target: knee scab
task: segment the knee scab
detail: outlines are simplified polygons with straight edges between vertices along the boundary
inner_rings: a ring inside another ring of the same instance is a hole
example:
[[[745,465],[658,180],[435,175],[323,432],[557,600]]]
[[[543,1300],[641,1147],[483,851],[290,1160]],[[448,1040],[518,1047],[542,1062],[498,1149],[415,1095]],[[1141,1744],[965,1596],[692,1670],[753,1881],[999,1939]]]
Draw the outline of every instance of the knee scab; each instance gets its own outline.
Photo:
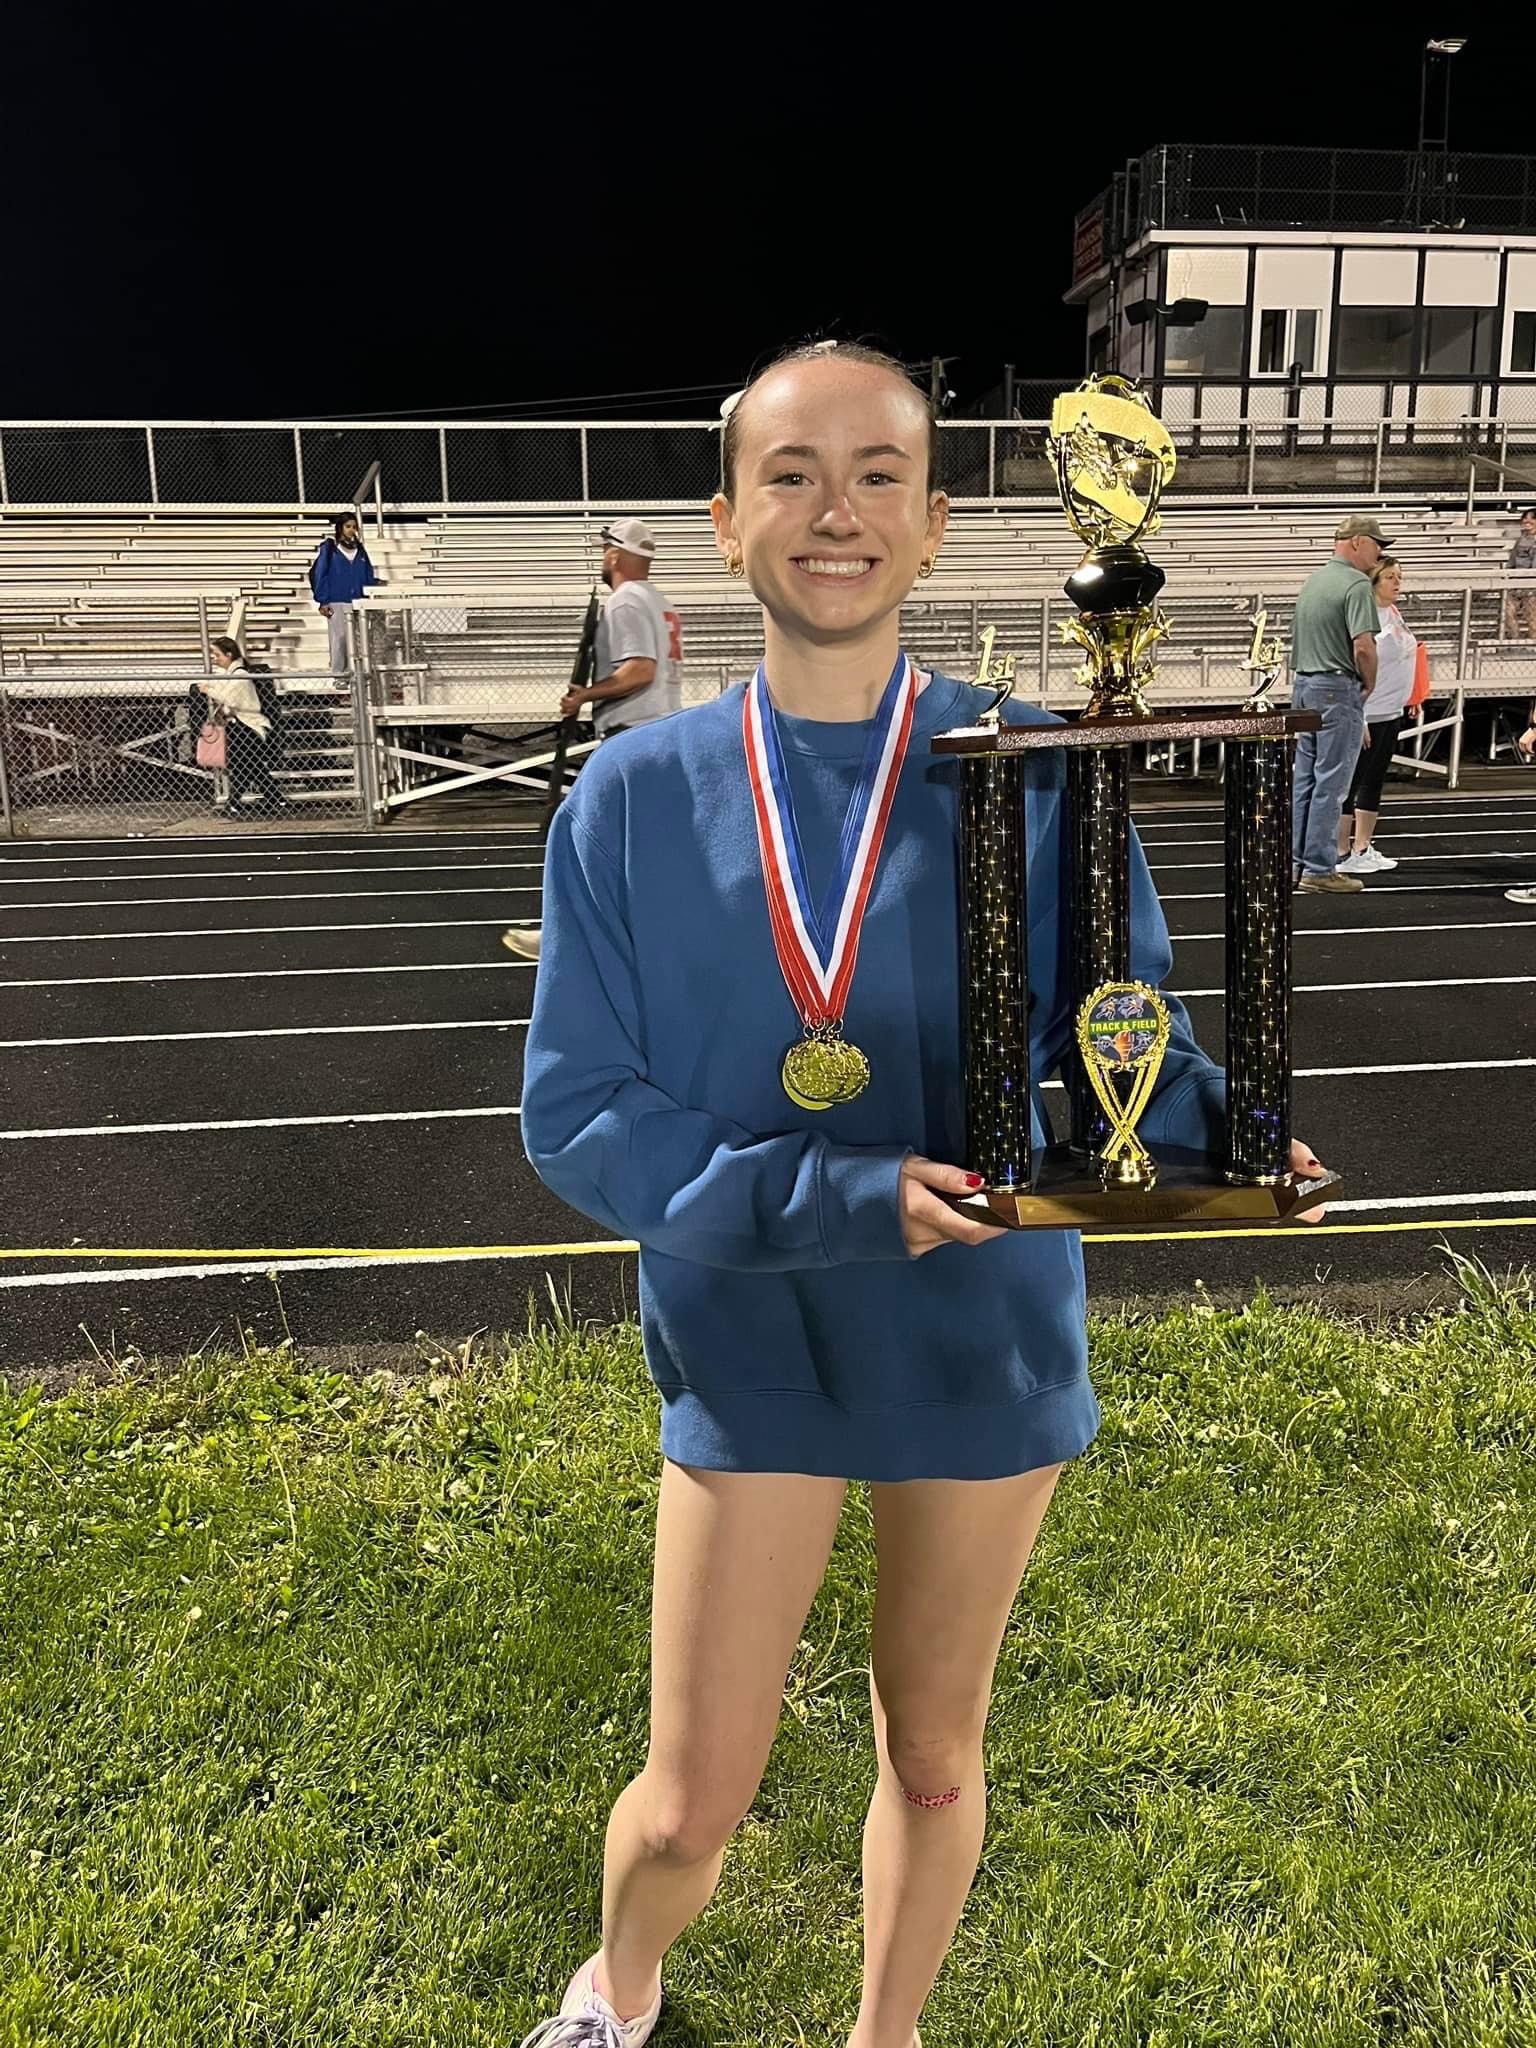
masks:
[[[935,1809],[947,1807],[957,1803],[961,1796],[961,1789],[958,1785],[936,1794],[917,1793],[902,1784],[901,1790],[904,1800],[911,1805],[925,1809]]]

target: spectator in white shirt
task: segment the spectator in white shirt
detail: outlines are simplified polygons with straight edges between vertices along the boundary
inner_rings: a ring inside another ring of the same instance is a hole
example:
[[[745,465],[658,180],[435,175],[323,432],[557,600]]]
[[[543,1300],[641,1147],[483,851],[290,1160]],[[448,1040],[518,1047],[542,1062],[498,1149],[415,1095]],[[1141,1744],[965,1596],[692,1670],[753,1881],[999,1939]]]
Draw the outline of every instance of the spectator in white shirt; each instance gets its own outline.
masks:
[[[1398,863],[1373,847],[1385,780],[1414,680],[1419,643],[1404,622],[1397,603],[1402,587],[1402,567],[1396,558],[1384,553],[1370,573],[1382,626],[1377,636],[1377,675],[1375,687],[1365,701],[1366,720],[1364,738],[1341,815],[1339,834],[1339,873],[1360,876],[1389,871]]]

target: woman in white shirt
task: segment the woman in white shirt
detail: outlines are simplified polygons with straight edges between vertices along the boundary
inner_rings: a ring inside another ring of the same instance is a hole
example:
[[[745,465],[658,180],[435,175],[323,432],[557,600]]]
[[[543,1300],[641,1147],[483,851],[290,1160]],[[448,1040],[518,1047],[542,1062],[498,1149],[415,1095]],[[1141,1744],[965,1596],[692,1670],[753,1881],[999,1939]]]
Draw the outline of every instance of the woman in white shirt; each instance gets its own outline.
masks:
[[[225,725],[229,800],[221,815],[237,820],[252,815],[273,815],[290,807],[267,766],[271,723],[261,708],[259,693],[236,640],[224,635],[213,638],[210,648],[213,663],[222,673],[220,679],[196,682],[195,686],[209,698],[211,718]],[[256,800],[248,806],[242,800],[249,791]]]
[[[1376,593],[1381,628],[1377,637],[1378,665],[1376,685],[1365,701],[1366,719],[1365,737],[1341,816],[1338,872],[1360,876],[1389,871],[1398,863],[1375,849],[1372,842],[1379,815],[1383,788],[1414,679],[1418,642],[1404,623],[1397,604],[1403,576],[1397,559],[1384,553],[1370,576]]]

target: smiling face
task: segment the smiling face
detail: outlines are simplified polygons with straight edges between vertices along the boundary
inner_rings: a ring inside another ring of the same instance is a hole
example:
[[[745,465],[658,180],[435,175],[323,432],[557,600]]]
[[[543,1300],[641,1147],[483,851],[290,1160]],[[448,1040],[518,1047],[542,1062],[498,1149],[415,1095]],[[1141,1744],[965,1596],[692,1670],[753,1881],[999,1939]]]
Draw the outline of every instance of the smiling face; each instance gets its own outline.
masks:
[[[929,426],[924,399],[906,380],[879,366],[828,357],[789,362],[759,378],[741,402],[731,493],[714,498],[711,510],[722,555],[740,554],[749,584],[782,632],[822,645],[858,638],[896,610],[911,589],[924,555],[938,550],[947,518],[948,500],[928,488]]]

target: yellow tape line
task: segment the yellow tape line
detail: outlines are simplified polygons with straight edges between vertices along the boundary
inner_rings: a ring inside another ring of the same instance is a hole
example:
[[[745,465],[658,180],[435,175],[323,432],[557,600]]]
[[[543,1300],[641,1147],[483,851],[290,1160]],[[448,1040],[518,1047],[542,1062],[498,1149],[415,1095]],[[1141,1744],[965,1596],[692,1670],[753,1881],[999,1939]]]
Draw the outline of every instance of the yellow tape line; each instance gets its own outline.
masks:
[[[0,1250],[0,1259],[116,1258],[121,1259],[226,1259],[233,1260],[347,1257],[386,1260],[400,1260],[479,1256],[541,1258],[639,1252],[635,1241],[586,1241],[540,1245],[491,1245],[377,1248],[353,1247],[159,1248],[79,1247]]]
[[[551,1244],[373,1248],[349,1247],[168,1248],[136,1249],[92,1247],[0,1249],[0,1259],[149,1259],[226,1260],[328,1258],[396,1260],[490,1257],[537,1259],[637,1253],[640,1248],[636,1241],[584,1241]],[[1350,1224],[1242,1226],[1151,1232],[1082,1233],[1084,1243],[1107,1244],[1278,1237],[1311,1238],[1342,1234],[1386,1234],[1536,1227],[1536,1216],[1494,1217]]]

